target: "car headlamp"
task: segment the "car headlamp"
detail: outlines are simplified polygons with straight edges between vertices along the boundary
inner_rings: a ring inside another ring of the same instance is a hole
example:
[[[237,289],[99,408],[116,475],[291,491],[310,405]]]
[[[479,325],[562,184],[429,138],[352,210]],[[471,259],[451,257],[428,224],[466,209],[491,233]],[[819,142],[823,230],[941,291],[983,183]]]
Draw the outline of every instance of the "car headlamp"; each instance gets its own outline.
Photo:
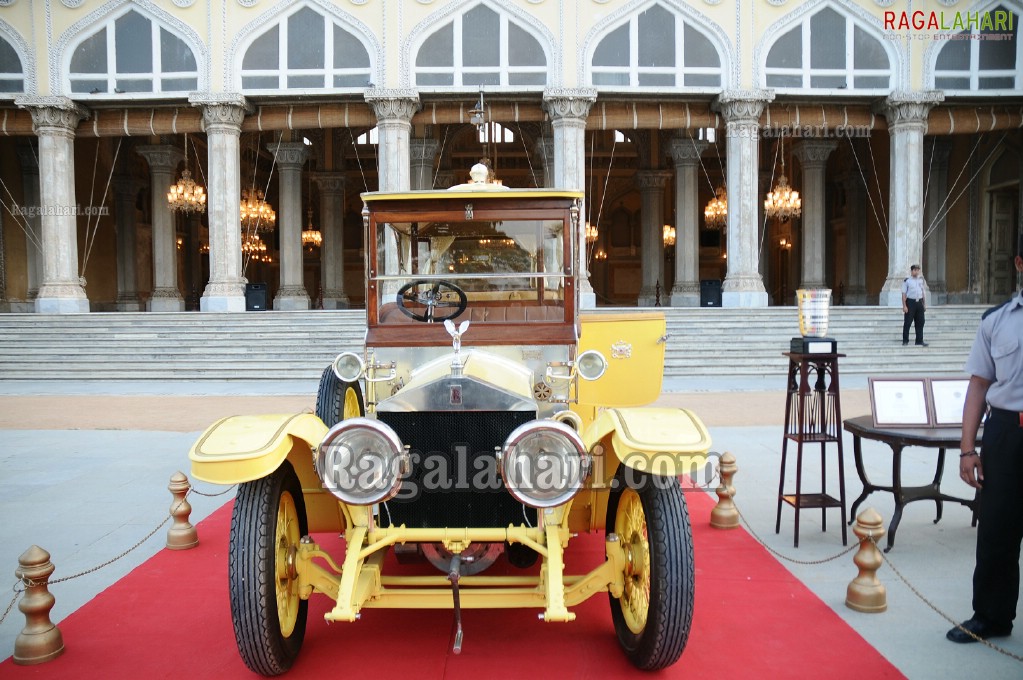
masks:
[[[334,359],[331,365],[336,376],[343,381],[348,382],[354,382],[361,376],[365,368],[365,366],[361,358],[358,354],[351,352],[343,352]]]
[[[587,350],[579,355],[576,361],[576,365],[579,375],[586,380],[596,380],[603,376],[608,367],[607,359],[597,350]]]
[[[525,504],[535,508],[546,508],[564,504],[578,492],[589,472],[590,460],[581,438],[569,425],[551,420],[539,420],[523,424],[514,430],[507,439],[500,454],[500,470],[506,487],[513,497]]]
[[[327,433],[317,449],[316,460],[316,469],[327,490],[345,503],[356,505],[370,505],[388,500],[395,495],[408,468],[408,454],[397,435],[389,426],[377,420],[358,417],[344,420],[336,425]]]

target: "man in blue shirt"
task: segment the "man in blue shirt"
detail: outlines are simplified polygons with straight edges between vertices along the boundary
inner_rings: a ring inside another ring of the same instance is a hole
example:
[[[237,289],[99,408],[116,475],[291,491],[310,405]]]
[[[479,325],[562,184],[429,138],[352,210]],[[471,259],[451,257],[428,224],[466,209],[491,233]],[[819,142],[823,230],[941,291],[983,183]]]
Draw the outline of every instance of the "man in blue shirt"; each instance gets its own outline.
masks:
[[[904,316],[902,344],[908,346],[909,329],[911,322],[914,326],[916,339],[914,343],[918,346],[927,346],[923,339],[923,329],[925,321],[925,308],[926,284],[921,274],[920,264],[912,264],[911,269],[911,276],[906,278],[902,285],[902,301]]]

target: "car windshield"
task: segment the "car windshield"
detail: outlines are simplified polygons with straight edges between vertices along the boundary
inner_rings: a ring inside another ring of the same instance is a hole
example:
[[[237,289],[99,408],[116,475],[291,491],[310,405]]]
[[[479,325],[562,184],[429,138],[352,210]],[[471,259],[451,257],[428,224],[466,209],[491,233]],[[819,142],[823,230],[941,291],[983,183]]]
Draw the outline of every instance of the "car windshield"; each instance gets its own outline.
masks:
[[[376,277],[380,324],[403,323],[425,315],[431,320],[449,316],[464,304],[465,309],[453,318],[485,323],[563,321],[566,273],[565,260],[564,223],[560,220],[492,220],[389,223],[378,224],[376,236],[377,262],[382,273]]]

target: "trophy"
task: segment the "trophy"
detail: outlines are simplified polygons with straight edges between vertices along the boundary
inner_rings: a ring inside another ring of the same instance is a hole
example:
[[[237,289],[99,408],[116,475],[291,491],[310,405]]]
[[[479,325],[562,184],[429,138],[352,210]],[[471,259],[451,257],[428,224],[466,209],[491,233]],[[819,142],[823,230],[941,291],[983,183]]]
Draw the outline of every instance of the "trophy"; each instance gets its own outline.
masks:
[[[800,337],[792,338],[790,344],[790,351],[794,353],[807,354],[833,354],[837,352],[837,344],[835,340],[827,337],[831,289],[798,289],[797,294],[799,317]]]

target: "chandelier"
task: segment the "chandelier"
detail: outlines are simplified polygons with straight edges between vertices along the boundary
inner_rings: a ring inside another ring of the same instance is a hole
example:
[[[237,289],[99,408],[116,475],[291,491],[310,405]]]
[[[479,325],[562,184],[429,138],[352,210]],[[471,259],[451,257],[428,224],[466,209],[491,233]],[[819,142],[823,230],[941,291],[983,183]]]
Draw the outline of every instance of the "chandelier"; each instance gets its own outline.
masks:
[[[251,233],[243,236],[241,246],[242,253],[249,258],[262,262],[272,262],[272,256],[269,252],[267,247],[258,233]]]
[[[764,203],[765,214],[769,218],[775,218],[785,222],[801,215],[801,200],[798,192],[792,190],[788,183],[785,173],[784,136],[781,137],[781,166],[780,177],[774,189],[768,193]]]
[[[715,197],[709,201],[705,209],[705,222],[708,229],[722,229],[726,227],[727,223],[727,213],[728,211],[726,189],[722,186],[716,190]]]
[[[265,201],[263,192],[257,189],[243,189],[240,207],[240,219],[242,228],[251,232],[270,232],[274,230],[276,221],[276,214],[272,207]]]
[[[596,242],[598,238],[599,234],[598,227],[587,222],[585,226],[585,240],[587,244],[592,244]]]
[[[194,181],[188,168],[188,138],[185,134],[185,165],[180,179],[174,184],[170,186],[167,195],[167,199],[170,209],[187,215],[193,212],[205,213],[207,197],[203,187]]]
[[[310,249],[321,247],[323,240],[321,232],[313,227],[312,222],[312,208],[307,209],[307,228],[301,232],[302,245]]]
[[[663,238],[663,242],[666,247],[674,246],[676,242],[676,229],[668,224],[664,224],[662,232]]]

